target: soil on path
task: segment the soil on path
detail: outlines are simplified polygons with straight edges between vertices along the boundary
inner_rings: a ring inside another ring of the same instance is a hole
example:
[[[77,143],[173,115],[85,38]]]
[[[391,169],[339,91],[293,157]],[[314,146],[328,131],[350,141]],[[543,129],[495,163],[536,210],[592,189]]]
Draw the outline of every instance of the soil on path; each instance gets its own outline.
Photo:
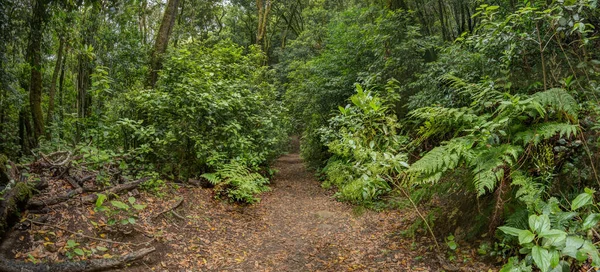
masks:
[[[236,205],[214,199],[211,189],[183,187],[174,187],[162,198],[141,191],[135,198],[148,205],[141,215],[135,228],[124,229],[103,227],[103,218],[90,207],[74,202],[55,206],[47,223],[87,234],[117,241],[138,243],[147,241],[158,250],[126,270],[131,271],[435,271],[450,270],[473,271],[488,271],[488,267],[469,257],[475,255],[472,249],[458,252],[460,262],[448,263],[445,256],[435,255],[433,244],[428,237],[409,238],[399,234],[410,226],[416,217],[411,209],[379,212],[358,209],[352,205],[336,201],[332,191],[323,189],[312,173],[307,170],[298,154],[287,154],[278,159],[274,166],[278,171],[272,182],[270,191],[261,195],[261,202],[253,205]],[[107,252],[86,256],[86,258],[101,258],[102,254],[118,255],[130,252],[138,248],[118,244],[98,243],[58,231],[52,236],[46,234],[56,230],[46,226],[29,226],[29,230],[15,231],[12,236],[17,238],[7,242],[10,247],[0,247],[5,255],[24,260],[34,258],[46,261],[65,261],[66,250],[64,244],[67,239],[76,239],[82,248],[89,249],[99,246],[108,248]],[[179,201],[183,196],[184,202],[175,209],[176,213],[159,213]],[[49,250],[48,244],[55,245],[59,250]]]
[[[260,203],[250,206],[233,206],[208,200],[199,202],[214,204],[209,208],[199,206],[186,208],[192,218],[204,218],[207,225],[182,235],[183,244],[171,249],[167,256],[181,260],[176,269],[212,271],[440,271],[444,270],[487,271],[486,266],[471,259],[458,265],[440,264],[440,257],[433,253],[433,244],[427,237],[407,238],[399,234],[412,224],[414,217],[412,210],[377,212],[365,210],[358,212],[352,205],[336,201],[332,191],[323,189],[312,173],[307,170],[298,154],[288,154],[280,158],[273,167],[278,170],[271,185],[272,190],[264,194]],[[173,268],[173,263],[163,263],[165,268]],[[192,246],[196,240],[202,242],[197,246]],[[196,260],[191,256],[200,252]],[[186,251],[191,246],[198,249]],[[472,256],[472,252],[465,252],[467,256]],[[190,194],[186,199],[194,199]]]

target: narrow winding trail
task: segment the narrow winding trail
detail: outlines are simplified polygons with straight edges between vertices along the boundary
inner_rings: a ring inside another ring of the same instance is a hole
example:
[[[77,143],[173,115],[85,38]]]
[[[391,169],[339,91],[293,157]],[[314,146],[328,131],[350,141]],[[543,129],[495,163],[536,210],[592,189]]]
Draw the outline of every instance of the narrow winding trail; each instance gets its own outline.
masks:
[[[262,201],[253,205],[240,205],[214,199],[213,189],[170,185],[161,196],[142,191],[135,198],[148,206],[139,214],[139,220],[135,226],[122,229],[117,225],[113,227],[99,227],[91,222],[103,222],[103,214],[93,212],[93,207],[81,203],[76,199],[52,207],[51,216],[46,216],[46,226],[35,225],[16,227],[11,239],[7,239],[0,247],[0,253],[9,258],[24,260],[34,257],[49,262],[65,261],[65,240],[70,239],[77,240],[83,248],[105,247],[110,255],[126,254],[142,247],[152,246],[157,250],[133,266],[115,271],[370,271],[488,271],[488,266],[473,260],[474,250],[461,247],[461,256],[468,256],[459,263],[449,264],[444,256],[434,253],[434,246],[428,237],[409,238],[400,234],[410,227],[416,216],[411,209],[377,212],[359,209],[349,204],[336,201],[331,190],[324,189],[312,173],[306,169],[299,155],[294,153],[281,156],[272,167],[278,170],[270,186],[272,190],[261,195]],[[92,236],[105,238],[120,242],[114,243],[105,243],[74,236],[52,226],[58,226]],[[174,214],[163,211],[177,203],[183,204],[175,207]],[[88,258],[103,258],[97,254]]]
[[[280,158],[273,167],[278,171],[271,186],[272,190],[262,195],[262,202],[252,206],[238,206],[234,208],[228,204],[218,203],[210,208],[213,214],[209,225],[187,234],[188,237],[198,237],[205,245],[199,247],[203,260],[196,263],[202,267],[185,266],[194,270],[215,271],[440,271],[440,266],[431,253],[432,244],[426,237],[419,241],[404,237],[399,233],[408,227],[414,218],[411,212],[392,211],[379,213],[370,211],[355,212],[354,206],[336,201],[333,196],[333,192],[323,189],[312,173],[307,170],[298,154],[288,154]],[[208,211],[204,208],[195,209],[191,206],[192,218],[202,218],[208,215],[197,215]],[[214,234],[206,233],[206,229],[214,230]]]
[[[208,264],[207,268],[217,271],[225,270],[236,271],[339,271],[343,270],[404,271],[415,265],[411,262],[415,256],[404,254],[412,251],[408,248],[403,248],[399,236],[393,234],[406,226],[402,216],[394,213],[377,213],[368,211],[361,215],[356,215],[350,205],[335,201],[331,192],[322,188],[312,173],[306,170],[298,154],[289,154],[280,158],[273,167],[279,170],[271,186],[272,190],[262,196],[262,201],[257,205],[239,210],[248,222],[243,232],[231,237],[227,243],[236,247],[231,253],[235,264],[225,264],[212,267]],[[431,268],[421,263],[423,269]]]
[[[427,237],[407,238],[399,233],[407,229],[415,218],[411,210],[377,212],[366,210],[359,212],[352,205],[336,201],[332,191],[323,189],[312,173],[307,170],[298,154],[287,154],[278,159],[274,166],[278,171],[271,185],[272,190],[262,195],[262,202],[247,207],[214,200],[209,190],[197,188],[193,189],[180,188],[177,195],[183,195],[186,200],[181,210],[187,221],[183,223],[179,220],[162,220],[165,230],[162,242],[155,244],[157,252],[142,265],[129,269],[133,271],[146,271],[150,269],[157,271],[437,271],[448,270],[448,265],[440,265],[439,258],[433,251],[433,245]],[[473,271],[488,271],[483,264],[468,260],[459,267],[452,265],[450,270]]]

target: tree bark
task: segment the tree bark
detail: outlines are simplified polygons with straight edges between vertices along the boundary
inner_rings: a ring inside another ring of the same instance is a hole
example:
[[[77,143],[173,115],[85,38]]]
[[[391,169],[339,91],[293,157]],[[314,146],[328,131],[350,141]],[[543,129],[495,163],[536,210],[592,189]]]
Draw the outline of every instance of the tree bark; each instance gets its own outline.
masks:
[[[167,48],[170,35],[171,35],[176,17],[179,0],[168,0],[167,6],[165,10],[158,34],[155,43],[154,49],[151,56],[150,69],[150,73],[147,80],[147,86],[153,88],[154,88],[156,83],[158,79],[158,72],[162,67],[162,57],[165,52]]]
[[[257,0],[258,16],[258,23],[256,39],[256,44],[260,46],[265,50],[264,45],[264,39],[266,35],[266,30],[268,21],[268,17],[271,9],[272,0],[266,0],[266,2],[263,0]]]
[[[30,24],[30,39],[28,51],[28,55],[31,72],[29,91],[29,98],[32,117],[33,121],[34,145],[37,145],[38,138],[44,135],[44,126],[42,109],[41,105],[42,93],[42,74],[41,49],[43,30],[46,19],[46,0],[35,0],[33,7],[33,15]]]
[[[65,42],[63,37],[60,38],[59,46],[57,54],[57,58],[54,70],[53,72],[49,95],[48,109],[46,117],[47,127],[52,123],[54,111],[56,87],[59,74],[61,72],[61,68],[64,48],[64,44]],[[48,131],[46,134],[47,138],[50,139],[52,134]]]

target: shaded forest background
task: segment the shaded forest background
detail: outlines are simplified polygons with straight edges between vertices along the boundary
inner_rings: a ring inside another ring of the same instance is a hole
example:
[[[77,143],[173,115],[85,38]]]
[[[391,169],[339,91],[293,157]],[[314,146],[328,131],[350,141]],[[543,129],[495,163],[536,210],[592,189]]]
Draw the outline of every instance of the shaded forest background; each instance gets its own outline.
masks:
[[[254,203],[259,193],[267,190],[271,162],[287,149],[289,134],[301,135],[303,158],[328,187],[336,188],[338,199],[376,210],[410,207],[427,211],[408,234],[432,235],[452,252],[457,246],[454,239],[477,242],[482,254],[505,264],[506,271],[521,271],[537,267],[542,271],[600,265],[597,225],[600,215],[595,199],[599,185],[599,147],[600,9],[596,0],[519,1],[465,0],[387,0],[383,1],[289,0],[224,1],[174,0],[163,1],[1,0],[0,13],[0,166],[9,160],[24,165],[56,151],[72,152],[78,163],[98,173],[95,182],[106,187],[114,183],[114,171],[134,179],[148,177],[141,187],[159,194],[167,181],[185,181],[201,178],[216,186],[217,193],[235,201]],[[19,181],[2,170],[0,180],[6,193]]]

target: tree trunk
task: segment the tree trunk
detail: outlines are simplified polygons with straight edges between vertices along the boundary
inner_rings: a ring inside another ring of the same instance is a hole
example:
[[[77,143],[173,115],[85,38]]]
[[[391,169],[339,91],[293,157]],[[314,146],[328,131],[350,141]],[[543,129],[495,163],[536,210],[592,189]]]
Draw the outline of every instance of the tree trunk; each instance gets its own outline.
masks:
[[[63,104],[64,98],[64,81],[66,66],[66,61],[69,52],[67,48],[62,61],[60,76],[59,79],[58,97],[59,103],[59,118],[61,126],[64,119],[64,102]],[[62,138],[64,131],[61,129],[59,129],[59,133],[61,138]]]
[[[30,154],[30,151],[33,146],[32,135],[32,130],[29,118],[29,113],[26,108],[22,108],[19,113],[19,144],[21,147],[21,156]]]
[[[182,21],[184,16],[185,6],[185,0],[181,0],[181,6],[178,18],[177,19],[177,24],[178,28],[181,28],[183,23]],[[176,33],[175,38],[173,45],[173,47],[177,48],[178,43],[181,35],[182,35],[182,31],[181,30]]]
[[[30,107],[33,121],[34,145],[37,145],[38,138],[44,135],[44,126],[41,102],[42,98],[42,75],[41,52],[41,46],[46,14],[46,0],[35,0],[33,7],[33,15],[30,23],[30,40],[28,52],[28,55],[31,72],[29,91],[29,95]]]
[[[55,99],[56,88],[58,76],[61,70],[62,61],[64,48],[64,42],[65,44],[64,38],[61,37],[60,39],[56,62],[52,77],[52,79],[49,94],[49,98],[47,115],[46,119],[48,127],[52,123],[54,111]],[[51,138],[51,134],[48,129],[46,135],[49,140]]]
[[[442,0],[438,0],[439,13],[440,21],[442,36],[444,41],[448,40],[448,36],[446,28],[444,12],[444,5]]]
[[[168,44],[169,38],[171,34],[174,24],[177,12],[176,13],[177,9],[179,0],[168,0],[167,6],[165,10],[158,34],[155,43],[154,49],[151,57],[150,68],[150,73],[147,80],[147,86],[153,89],[158,79],[158,72],[162,67],[162,56],[166,51]]]
[[[257,0],[258,16],[258,23],[256,39],[256,44],[260,46],[264,49],[266,49],[264,45],[265,45],[264,40],[266,33],[268,18],[271,8],[272,0],[266,0],[266,2],[263,0]]]

